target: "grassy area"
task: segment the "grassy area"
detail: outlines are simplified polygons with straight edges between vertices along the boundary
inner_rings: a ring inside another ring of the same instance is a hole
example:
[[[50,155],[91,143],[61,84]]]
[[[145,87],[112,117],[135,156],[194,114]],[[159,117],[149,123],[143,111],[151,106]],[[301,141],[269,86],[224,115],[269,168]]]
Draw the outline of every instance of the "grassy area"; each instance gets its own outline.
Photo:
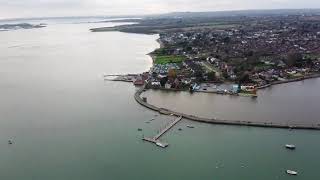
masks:
[[[185,59],[185,57],[183,56],[177,56],[167,55],[163,55],[161,56],[156,56],[155,60],[155,64],[161,64],[176,63],[180,63],[184,61]]]
[[[260,71],[258,70],[264,70],[271,69],[273,66],[269,64],[261,63],[255,65],[256,70]]]
[[[167,49],[165,48],[161,48],[157,49],[153,52],[151,53],[158,56],[162,56],[167,54]]]

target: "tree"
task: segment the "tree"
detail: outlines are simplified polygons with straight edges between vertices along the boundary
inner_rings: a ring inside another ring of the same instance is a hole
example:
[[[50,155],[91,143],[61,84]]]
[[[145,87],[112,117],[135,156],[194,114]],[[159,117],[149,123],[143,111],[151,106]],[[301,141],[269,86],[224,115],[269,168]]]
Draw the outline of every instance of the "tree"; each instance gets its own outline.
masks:
[[[245,73],[241,75],[239,79],[239,84],[251,83],[249,82],[251,82],[250,77],[248,73]]]
[[[285,61],[286,65],[290,67],[295,65],[299,62],[302,61],[302,55],[299,53],[289,53]]]
[[[231,38],[227,36],[228,37],[224,37],[223,40],[224,43],[229,43],[231,40]]]
[[[207,73],[208,80],[212,81],[216,80],[216,73],[212,71],[212,72]]]
[[[176,72],[175,69],[169,69],[168,73],[168,77],[171,78],[175,79],[177,75],[176,76]]]
[[[194,75],[196,76],[194,77],[200,78],[204,77],[203,76],[202,72],[200,71],[195,71]]]
[[[203,81],[203,75],[202,71],[199,71],[199,70],[195,72],[194,75],[196,77],[197,81],[201,81],[199,82]]]
[[[187,46],[186,49],[186,51],[190,52],[191,50],[192,52],[192,47],[191,46]]]
[[[160,81],[161,87],[164,87],[167,81],[168,81],[168,77],[163,77]]]
[[[223,70],[222,75],[225,79],[228,79],[229,78],[229,74],[226,72],[228,71],[224,71]]]

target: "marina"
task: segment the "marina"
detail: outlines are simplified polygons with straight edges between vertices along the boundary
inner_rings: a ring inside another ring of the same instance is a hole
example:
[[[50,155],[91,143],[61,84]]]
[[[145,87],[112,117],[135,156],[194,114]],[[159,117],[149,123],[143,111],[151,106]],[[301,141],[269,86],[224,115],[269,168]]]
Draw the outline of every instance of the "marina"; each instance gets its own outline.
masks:
[[[159,138],[162,136],[168,131],[172,128],[180,121],[182,120],[182,116],[179,117],[174,120],[174,121],[169,124],[163,129],[160,130],[157,135],[151,138],[143,137],[142,140],[156,144],[158,146],[163,147],[161,148],[165,148],[170,144],[162,142],[161,141],[160,143]]]

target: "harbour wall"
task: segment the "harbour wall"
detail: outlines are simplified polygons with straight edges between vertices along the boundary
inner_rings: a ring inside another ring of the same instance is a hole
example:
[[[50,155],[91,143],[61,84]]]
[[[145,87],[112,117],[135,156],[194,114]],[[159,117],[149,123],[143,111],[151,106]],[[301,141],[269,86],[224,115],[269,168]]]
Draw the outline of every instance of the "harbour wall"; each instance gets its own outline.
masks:
[[[320,130],[320,124],[307,125],[285,124],[278,123],[264,122],[258,122],[230,120],[225,120],[214,118],[205,118],[178,112],[164,108],[161,108],[150,104],[146,101],[145,101],[141,98],[141,94],[145,91],[145,86],[143,86],[143,87],[137,90],[134,95],[135,100],[141,105],[154,111],[161,113],[161,114],[170,115],[180,116],[186,119],[195,121],[199,122],[216,124],[227,125],[249,126],[254,127],[274,128],[293,129],[301,129],[316,130]]]

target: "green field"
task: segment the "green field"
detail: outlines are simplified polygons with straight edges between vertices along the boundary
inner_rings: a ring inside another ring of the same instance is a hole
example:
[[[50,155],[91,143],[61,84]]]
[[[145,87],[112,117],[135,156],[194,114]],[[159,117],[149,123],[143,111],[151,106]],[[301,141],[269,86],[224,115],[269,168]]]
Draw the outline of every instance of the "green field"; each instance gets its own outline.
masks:
[[[184,61],[185,59],[185,57],[183,56],[173,56],[168,55],[164,56],[156,56],[155,60],[155,64],[161,64],[176,63],[180,63]]]

